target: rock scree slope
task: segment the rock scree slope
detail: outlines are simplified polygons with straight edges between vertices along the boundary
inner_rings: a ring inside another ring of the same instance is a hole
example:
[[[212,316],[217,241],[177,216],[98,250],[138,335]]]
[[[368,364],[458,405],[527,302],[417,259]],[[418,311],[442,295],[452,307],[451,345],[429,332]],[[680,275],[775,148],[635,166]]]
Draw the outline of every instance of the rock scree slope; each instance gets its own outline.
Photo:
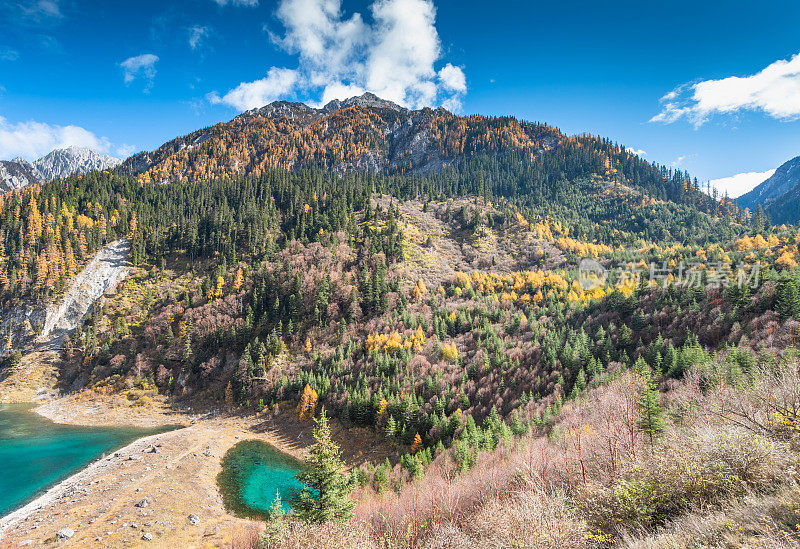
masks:
[[[58,348],[65,335],[78,327],[94,302],[116,286],[126,275],[129,269],[127,258],[129,250],[129,243],[127,239],[119,239],[101,249],[75,280],[61,301],[48,309],[44,326],[38,342],[45,348]]]

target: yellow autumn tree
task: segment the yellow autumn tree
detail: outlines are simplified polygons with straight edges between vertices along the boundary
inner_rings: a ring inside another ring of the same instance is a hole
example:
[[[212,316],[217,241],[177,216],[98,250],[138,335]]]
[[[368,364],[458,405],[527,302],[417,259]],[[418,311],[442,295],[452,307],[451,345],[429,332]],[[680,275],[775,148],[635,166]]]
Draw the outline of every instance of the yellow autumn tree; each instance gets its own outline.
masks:
[[[107,221],[104,215],[101,215],[98,225],[99,233],[101,241],[105,241],[107,233]]]
[[[384,398],[382,398],[379,404],[378,414],[377,414],[379,421],[383,420],[387,414],[388,408],[388,401]]]
[[[66,247],[64,252],[65,262],[65,269],[67,277],[71,277],[76,274],[77,266],[71,244],[67,240]]]
[[[318,398],[317,392],[307,383],[301,394],[301,397],[296,410],[300,420],[309,419],[314,417]]]
[[[243,270],[240,266],[236,273],[236,274],[233,285],[234,290],[238,291],[242,286],[244,281],[243,274]]]
[[[423,445],[421,437],[418,432],[417,434],[416,432],[411,449],[411,453],[416,453],[422,450],[424,446]]]
[[[442,352],[442,359],[446,361],[452,363],[457,361],[459,357],[459,353],[455,343],[451,343],[442,345],[441,354]]]
[[[80,256],[81,258],[85,258],[87,253],[87,244],[84,232],[80,230],[78,240],[78,245]]]
[[[178,337],[183,340],[186,336],[188,327],[187,326],[187,321],[183,320],[179,322],[178,331]]]
[[[798,266],[798,262],[795,260],[793,252],[788,251],[784,251],[775,261],[775,266],[781,269],[788,270],[793,269]]]
[[[412,295],[415,300],[421,300],[427,292],[427,289],[422,279],[419,279],[415,285],[412,291]]]
[[[224,399],[226,404],[231,405],[235,404],[234,403],[234,396],[232,383],[229,381],[226,387]]]
[[[45,252],[41,252],[38,257],[36,263],[37,270],[36,279],[36,287],[39,289],[43,289],[47,283],[48,271],[48,265],[46,257]]]

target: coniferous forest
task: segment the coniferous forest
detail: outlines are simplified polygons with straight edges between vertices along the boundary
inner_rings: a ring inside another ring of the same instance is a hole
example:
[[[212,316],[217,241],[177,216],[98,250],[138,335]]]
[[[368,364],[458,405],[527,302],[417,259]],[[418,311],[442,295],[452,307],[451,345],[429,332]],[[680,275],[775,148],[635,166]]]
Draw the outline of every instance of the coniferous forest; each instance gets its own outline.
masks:
[[[391,539],[404,546],[423,546],[442,533],[446,514],[428,516],[433,500],[411,526],[401,518],[424,489],[442,481],[464,498],[452,507],[459,535],[479,543],[463,524],[466,516],[486,521],[493,505],[518,513],[535,498],[560,493],[564,508],[546,508],[570,531],[552,545],[610,546],[627,536],[667,528],[675,518],[709,507],[720,510],[724,498],[791,489],[771,467],[795,457],[797,409],[771,402],[739,421],[760,432],[744,441],[727,431],[723,442],[686,435],[708,402],[727,403],[733,389],[752,396],[770,379],[796,379],[800,311],[799,228],[771,225],[763,213],[740,210],[731,200],[704,192],[689,174],[646,162],[617,143],[587,135],[567,137],[546,125],[425,113],[439,167],[373,139],[365,123],[392,124],[395,111],[358,109],[359,113],[340,112],[323,137],[310,126],[280,133],[281,120],[238,118],[229,126],[211,128],[218,136],[191,150],[169,143],[155,153],[148,168],[135,174],[133,160],[119,169],[75,175],[0,196],[0,297],[5,308],[55,302],[98,249],[120,238],[130,242],[131,275],[63,343],[59,383],[64,390],[126,395],[144,407],[153,400],[219,406],[245,414],[292,413],[300,423],[326,414],[345,428],[365,428],[396,457],[385,462],[352,464],[347,479],[336,478],[338,465],[325,470],[352,504],[337,500],[337,520],[363,520],[372,539]],[[577,267],[584,257],[607,269],[608,275],[586,286]],[[381,169],[358,169],[362,152],[373,149],[394,162]],[[658,462],[682,441],[687,445],[686,462]],[[495,473],[505,488],[502,495],[477,494]],[[19,326],[8,327],[6,349],[30,336]],[[736,465],[737,443],[759,459]],[[327,419],[314,435],[329,446]],[[250,168],[244,174],[230,168],[234,156]],[[11,369],[20,358],[8,352],[4,368]],[[662,492],[666,473],[681,477]],[[241,150],[241,132],[256,141]],[[319,535],[302,529],[279,535]],[[304,493],[305,518],[313,492]],[[491,543],[516,543],[497,534]],[[328,465],[335,450],[324,445]]]

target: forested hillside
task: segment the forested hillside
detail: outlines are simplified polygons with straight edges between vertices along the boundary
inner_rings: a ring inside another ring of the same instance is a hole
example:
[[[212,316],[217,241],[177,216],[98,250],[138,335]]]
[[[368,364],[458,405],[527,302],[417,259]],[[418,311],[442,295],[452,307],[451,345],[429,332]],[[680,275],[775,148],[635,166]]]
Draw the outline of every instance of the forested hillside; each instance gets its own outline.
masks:
[[[567,137],[551,127],[508,118],[458,117],[442,110],[407,111],[383,104],[354,103],[318,110],[295,104],[272,105],[166,144],[155,152],[130,158],[117,173],[95,172],[8,193],[0,201],[0,281],[5,305],[48,300],[59,293],[93,252],[106,242],[129,236],[133,273],[64,345],[61,380],[64,390],[125,394],[145,407],[156,394],[180,402],[206,403],[253,414],[296,408],[299,422],[316,416],[322,407],[344,425],[372,428],[378,442],[396,451],[395,461],[365,464],[351,475],[362,505],[396,505],[419,479],[452,466],[451,480],[480,474],[473,468],[541,436],[563,437],[563,411],[581,414],[583,399],[626,388],[636,393],[627,410],[633,446],[654,445],[661,431],[651,416],[663,414],[659,389],[673,389],[720,360],[748,376],[768,354],[777,364],[792,360],[800,323],[800,234],[796,227],[766,227],[728,202],[705,195],[689,175],[643,161],[620,145],[592,136]],[[568,509],[587,532],[581,543],[604,545],[663,524],[668,516],[622,516],[620,529],[602,522],[599,499]],[[399,543],[420,547],[434,532],[417,523],[407,531],[378,513],[363,511],[376,535],[396,535]],[[585,257],[608,271],[588,284],[577,265]],[[617,461],[604,490],[635,460],[612,453]],[[707,501],[688,498],[681,512]]]

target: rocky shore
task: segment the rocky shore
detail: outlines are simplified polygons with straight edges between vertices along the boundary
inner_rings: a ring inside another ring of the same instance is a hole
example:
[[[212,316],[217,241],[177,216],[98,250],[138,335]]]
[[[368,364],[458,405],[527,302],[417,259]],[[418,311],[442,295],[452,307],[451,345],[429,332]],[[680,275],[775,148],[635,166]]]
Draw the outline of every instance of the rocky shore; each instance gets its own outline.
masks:
[[[313,440],[311,422],[298,422],[291,409],[272,415],[240,415],[214,410],[199,413],[173,410],[161,401],[147,408],[127,406],[117,397],[98,395],[92,398],[77,395],[53,401],[36,409],[41,415],[58,422],[80,425],[127,425],[150,428],[167,425],[181,426],[175,430],[142,438],[119,450],[96,461],[83,470],[55,486],[24,507],[0,519],[0,547],[50,547],[56,540],[60,546],[99,548],[159,547],[225,547],[237,533],[254,523],[229,514],[224,507],[216,482],[222,455],[240,440],[260,439],[299,459],[304,459]],[[383,459],[386,450],[375,443],[373,434],[365,429],[344,429],[335,425],[334,436],[344,442],[345,458],[352,465],[367,459]]]

